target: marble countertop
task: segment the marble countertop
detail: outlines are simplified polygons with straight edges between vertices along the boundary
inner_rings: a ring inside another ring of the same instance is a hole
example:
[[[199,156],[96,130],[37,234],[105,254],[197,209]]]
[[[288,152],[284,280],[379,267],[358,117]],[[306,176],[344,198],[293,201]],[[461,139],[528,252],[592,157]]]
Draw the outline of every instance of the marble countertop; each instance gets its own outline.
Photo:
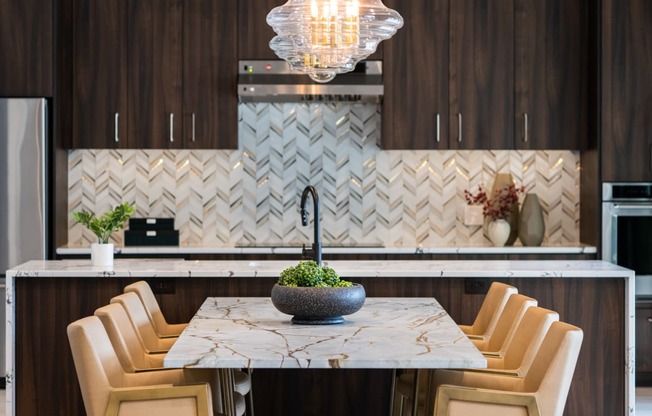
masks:
[[[514,261],[492,260],[458,261],[410,260],[404,261],[323,261],[345,278],[364,277],[465,277],[490,278],[523,277],[528,278],[554,277],[558,278],[573,277],[581,278],[620,277],[626,278],[634,277],[634,271],[607,262],[595,260],[526,260]],[[296,264],[296,261],[193,261],[158,259],[116,259],[112,268],[91,266],[90,259],[79,260],[54,260],[46,261],[38,260],[26,262],[7,271],[7,277],[129,277],[140,278],[163,277],[231,277],[245,278],[266,277],[277,277],[283,269]]]
[[[297,325],[290,322],[291,317],[276,310],[269,298],[208,298],[163,360],[166,367],[219,368],[480,368],[486,367],[486,360],[434,298],[368,298],[358,312],[345,317],[345,323],[336,325]]]
[[[368,245],[334,246],[324,245],[322,252],[326,254],[595,254],[597,251],[596,247],[578,243],[574,245],[556,245],[532,247],[525,247],[520,245],[499,247],[489,246],[435,246],[431,247],[413,246],[382,246]],[[275,245],[217,246],[202,246],[182,245],[180,246],[141,246],[115,247],[115,254],[132,255],[182,255],[205,254],[301,254],[302,247],[297,245]],[[63,246],[56,249],[57,255],[90,255],[90,247],[72,246]],[[306,246],[311,244],[307,241]]]

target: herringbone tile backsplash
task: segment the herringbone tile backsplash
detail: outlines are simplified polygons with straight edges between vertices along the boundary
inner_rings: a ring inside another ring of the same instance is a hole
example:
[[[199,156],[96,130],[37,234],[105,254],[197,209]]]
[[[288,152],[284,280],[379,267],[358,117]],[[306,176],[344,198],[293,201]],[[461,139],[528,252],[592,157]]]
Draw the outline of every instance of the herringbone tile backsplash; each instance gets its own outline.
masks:
[[[240,104],[239,150],[74,150],[69,153],[69,211],[88,210],[100,213],[123,201],[135,202],[138,217],[174,217],[182,245],[298,244],[312,242],[312,226],[301,227],[299,212],[300,195],[305,186],[312,185],[318,190],[321,203],[322,238],[325,244],[437,246],[490,244],[481,227],[463,225],[464,189],[476,190],[478,185],[491,186],[496,172],[510,172],[517,183],[538,195],[544,210],[546,229],[544,244],[576,244],[579,240],[579,152],[568,151],[384,151],[380,142],[380,110],[376,105],[335,103],[331,104]],[[96,240],[93,234],[75,222],[69,214],[69,245],[87,246]],[[122,244],[123,232],[113,234],[113,243]],[[309,200],[309,213],[314,213]]]

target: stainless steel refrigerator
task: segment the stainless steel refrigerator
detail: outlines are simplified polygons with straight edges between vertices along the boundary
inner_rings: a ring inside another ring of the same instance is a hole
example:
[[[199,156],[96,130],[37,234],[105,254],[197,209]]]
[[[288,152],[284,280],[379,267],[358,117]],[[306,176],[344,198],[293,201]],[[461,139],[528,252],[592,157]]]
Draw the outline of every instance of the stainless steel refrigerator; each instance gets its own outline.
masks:
[[[0,98],[0,282],[1,286],[0,299],[4,299],[6,270],[29,260],[47,259],[48,250],[48,201],[47,176],[48,162],[47,135],[47,100],[39,98]],[[4,307],[0,307],[0,377],[5,375],[5,352]]]

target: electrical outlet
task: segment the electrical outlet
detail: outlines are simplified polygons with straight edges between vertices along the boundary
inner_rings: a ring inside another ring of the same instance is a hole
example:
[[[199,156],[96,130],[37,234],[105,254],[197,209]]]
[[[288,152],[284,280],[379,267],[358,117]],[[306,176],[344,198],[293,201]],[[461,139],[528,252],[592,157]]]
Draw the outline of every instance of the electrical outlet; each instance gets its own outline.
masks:
[[[154,294],[175,294],[175,283],[174,279],[159,278],[155,279],[147,280]]]
[[[475,279],[466,278],[465,281],[465,294],[486,294],[491,284],[491,279],[481,279],[473,278]]]

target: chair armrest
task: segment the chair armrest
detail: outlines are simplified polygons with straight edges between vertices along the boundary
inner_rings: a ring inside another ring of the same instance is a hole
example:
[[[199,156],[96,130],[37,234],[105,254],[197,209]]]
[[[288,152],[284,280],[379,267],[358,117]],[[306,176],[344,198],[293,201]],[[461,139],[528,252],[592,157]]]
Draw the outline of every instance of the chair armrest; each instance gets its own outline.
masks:
[[[501,354],[500,353],[492,352],[483,352],[481,351],[483,355],[483,356],[487,357],[496,358],[503,358]]]
[[[469,334],[465,334],[469,339],[476,340],[483,340],[486,338],[482,335],[477,335]]]
[[[153,401],[147,406],[151,409],[152,414],[156,414],[156,401],[163,400],[175,399],[188,398],[194,397],[196,399],[197,413],[198,416],[208,416],[212,415],[212,408],[210,391],[210,387],[208,383],[200,383],[201,384],[178,385],[180,386],[168,385],[159,385],[139,387],[119,388],[113,389],[109,395],[109,401],[107,407],[106,416],[118,416],[120,408],[121,402],[140,401]]]
[[[178,338],[179,336],[179,334],[175,334],[165,335],[158,334],[158,337],[162,339]]]
[[[509,392],[485,389],[447,385],[443,385],[438,388],[436,400],[435,416],[449,416],[449,406],[451,401],[471,402],[489,404],[493,404],[500,408],[504,407],[506,412],[511,406],[526,407],[529,416],[540,416],[539,409],[536,399],[536,396],[532,393],[527,393]]]
[[[146,354],[156,355],[157,354],[166,354],[170,351],[168,350],[147,350],[147,349],[145,350]]]

